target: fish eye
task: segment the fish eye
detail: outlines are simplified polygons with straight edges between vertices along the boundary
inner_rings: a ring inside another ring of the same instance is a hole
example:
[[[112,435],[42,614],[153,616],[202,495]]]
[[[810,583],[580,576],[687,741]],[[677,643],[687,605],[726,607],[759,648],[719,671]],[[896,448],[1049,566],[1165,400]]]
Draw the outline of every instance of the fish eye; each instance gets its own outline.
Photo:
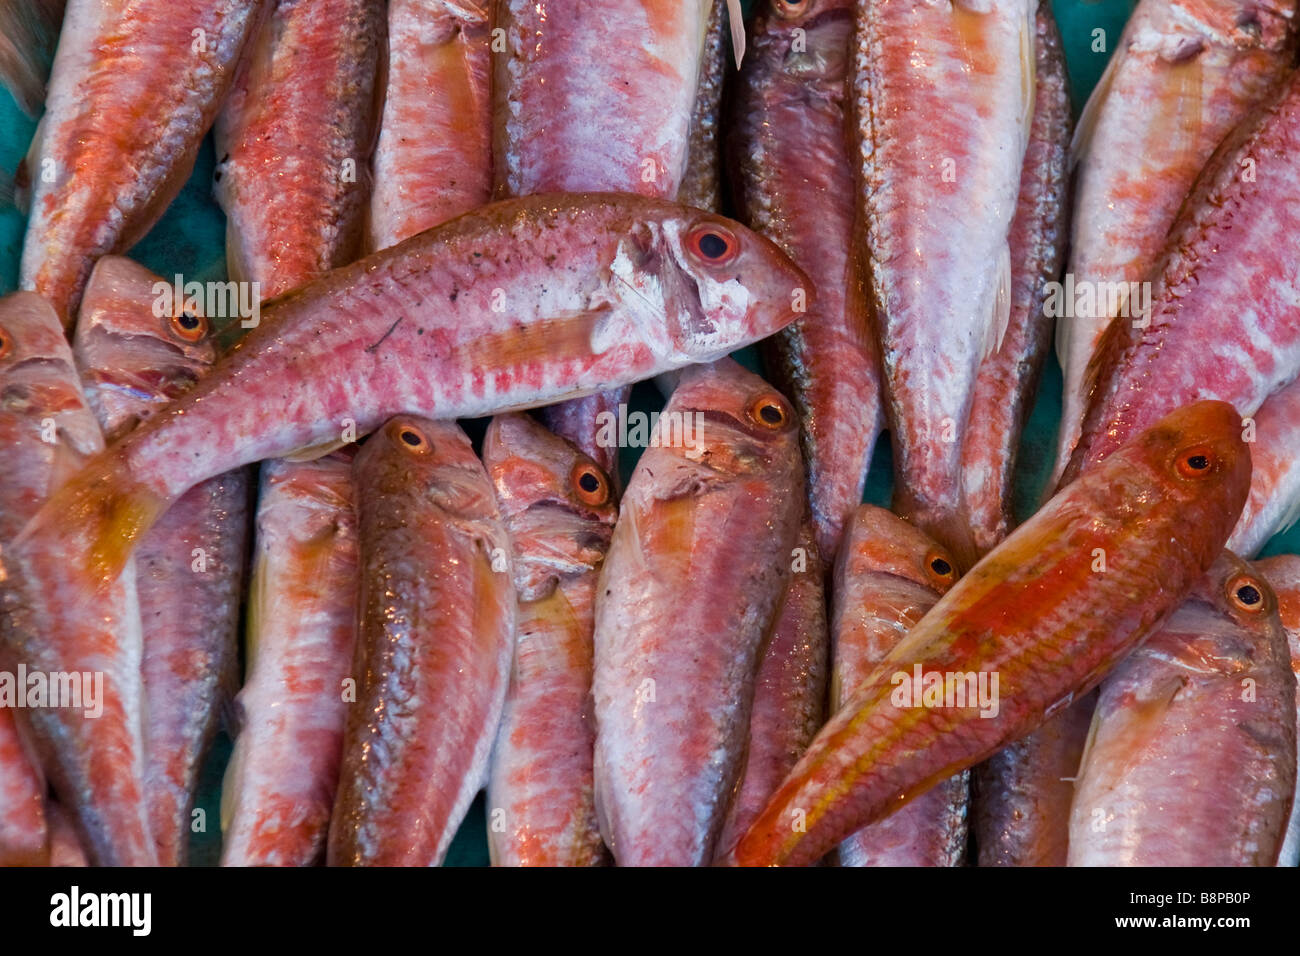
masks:
[[[391,433],[400,446],[415,454],[427,454],[431,449],[431,444],[426,435],[418,428],[409,424],[398,423],[393,428]]]
[[[610,489],[608,481],[601,469],[591,462],[580,462],[572,468],[571,479],[577,496],[583,503],[593,507],[603,505],[610,500]]]
[[[1212,450],[1208,446],[1200,445],[1179,453],[1176,466],[1179,474],[1186,478],[1193,479],[1205,477],[1214,472],[1217,459]]]
[[[203,338],[208,330],[208,325],[204,318],[186,310],[171,318],[171,330],[180,338],[187,342],[196,342]]]
[[[802,16],[812,4],[812,0],[773,0],[772,5],[773,12],[779,17],[786,19],[792,19]]]
[[[748,413],[751,420],[756,424],[766,429],[774,431],[780,430],[786,426],[790,419],[790,415],[783,400],[774,395],[766,394],[756,399],[751,405]]]
[[[0,359],[8,357],[13,348],[12,340],[4,328],[0,328]]]
[[[1236,609],[1251,613],[1258,613],[1264,609],[1266,605],[1263,588],[1258,580],[1248,575],[1241,575],[1231,580],[1227,586],[1227,595],[1230,602]]]
[[[951,583],[956,577],[955,567],[945,555],[933,550],[925,559],[925,566],[933,577],[942,583]]]
[[[698,226],[691,230],[686,239],[686,246],[691,255],[709,265],[722,265],[734,259],[739,250],[738,240],[730,231],[718,225],[710,224]]]

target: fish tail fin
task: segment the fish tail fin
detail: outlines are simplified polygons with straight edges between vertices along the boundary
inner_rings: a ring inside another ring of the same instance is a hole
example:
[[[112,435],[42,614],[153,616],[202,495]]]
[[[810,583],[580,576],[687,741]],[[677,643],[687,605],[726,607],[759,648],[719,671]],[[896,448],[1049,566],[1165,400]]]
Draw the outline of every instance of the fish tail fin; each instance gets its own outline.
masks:
[[[0,80],[9,90],[18,106],[29,116],[36,116],[45,100],[45,89],[62,20],[65,0],[0,0]]]

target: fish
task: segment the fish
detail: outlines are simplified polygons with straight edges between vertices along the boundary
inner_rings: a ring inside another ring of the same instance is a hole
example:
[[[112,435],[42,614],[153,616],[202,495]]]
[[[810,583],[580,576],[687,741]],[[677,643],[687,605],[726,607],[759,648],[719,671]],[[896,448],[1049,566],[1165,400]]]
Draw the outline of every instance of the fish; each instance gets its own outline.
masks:
[[[356,683],[356,700],[348,708],[339,786],[331,821],[327,859],[330,865],[438,865],[485,778],[506,695],[516,624],[516,600],[510,542],[489,477],[458,425],[399,414],[363,445],[354,463],[360,547],[359,631],[352,673]]]
[[[1070,809],[1074,796],[1075,782],[1096,704],[1096,690],[1069,704],[1031,734],[1003,748],[975,769],[972,780],[973,825],[978,866],[1065,866],[1068,858]]]
[[[50,840],[49,867],[86,867],[90,864],[77,836],[76,831],[64,810],[51,801],[47,809],[47,815],[50,825]]]
[[[592,866],[606,862],[594,802],[593,775],[595,720],[591,705],[594,611],[597,582],[618,513],[612,482],[594,461],[524,413],[494,417],[483,440],[482,461],[492,481],[512,547],[518,609],[514,653],[504,710],[490,766],[487,794],[489,848],[493,866]]]
[[[1217,399],[1232,404],[1243,417],[1253,416],[1267,397],[1300,374],[1300,325],[1295,304],[1300,285],[1287,248],[1300,222],[1291,215],[1300,205],[1289,201],[1298,188],[1287,158],[1300,149],[1300,74],[1293,73],[1272,100],[1232,131],[1209,161],[1170,230],[1159,263],[1153,268],[1150,311],[1138,318],[1117,315],[1106,330],[1092,361],[1090,397],[1080,438],[1061,477],[1061,486],[1112,452],[1116,446],[1181,404],[1200,399]]]
[[[791,573],[792,553],[805,509],[795,410],[777,390],[729,359],[685,371],[629,481],[599,583],[596,608],[593,694],[596,714],[595,791],[601,834],[619,866],[708,865],[713,859],[733,791],[741,778],[760,657]],[[689,442],[683,425],[694,422]]]
[[[806,517],[791,555],[791,577],[756,676],[743,776],[731,801],[717,846],[719,855],[725,856],[740,838],[807,747],[825,720],[830,648],[823,567],[810,518]]]
[[[18,106],[29,116],[37,117],[45,98],[45,88],[64,12],[65,0],[3,0],[0,4],[0,80],[10,92]]]
[[[1296,683],[1275,596],[1264,577],[1237,556],[1225,550],[1164,627],[1118,664],[1103,684],[1080,770],[1070,821],[1069,866],[1271,866],[1276,863],[1296,782]]]
[[[125,252],[145,235],[176,196],[192,170],[201,143],[231,85],[238,61],[267,0],[69,0],[51,73],[45,111],[29,159],[32,199],[20,266],[20,287],[46,297],[67,328],[71,325],[95,260],[104,254]]]
[[[685,175],[702,58],[714,0],[693,0],[667,5],[651,0],[596,0],[582,6],[543,4],[521,0],[497,0],[494,25],[502,31],[504,51],[494,54],[493,156],[497,197],[547,192],[613,191],[674,199]],[[618,449],[601,441],[601,423],[614,419],[629,400],[630,388],[623,387],[581,398],[542,413],[548,428],[573,442],[618,482]]]
[[[37,766],[31,760],[15,720],[6,708],[0,711],[0,866],[33,866],[47,863],[50,851],[45,802],[45,781]]]
[[[642,379],[694,362],[710,361],[771,333],[790,321],[792,289],[809,287],[808,279],[774,245],[734,222],[660,201],[637,197],[590,194],[530,197],[486,206],[305,285],[261,309],[260,320],[195,387],[87,464],[33,517],[4,559],[11,605],[42,607],[53,587],[75,589],[78,607],[115,577],[140,536],[172,501],[201,481],[264,458],[319,454],[352,441],[408,409],[440,418],[475,417],[529,407]]]
[[[857,0],[850,48],[849,115],[850,153],[856,180],[855,269],[868,298],[881,356],[886,415],[895,453],[894,509],[951,551],[964,569],[975,559],[970,529],[961,514],[961,456],[982,358],[1002,346],[1009,317],[1011,271],[1008,233],[1015,213],[1034,100],[1034,0],[962,0],[949,4],[916,3],[912,0]]]
[[[1251,492],[1242,515],[1227,544],[1228,549],[1244,557],[1255,557],[1272,537],[1291,528],[1300,516],[1300,470],[1296,447],[1300,440],[1300,383],[1293,381],[1265,399],[1251,421],[1243,423],[1243,433],[1251,431],[1253,468]]]
[[[0,300],[0,443],[8,452],[0,481],[0,574],[6,626],[0,629],[0,670],[10,675],[43,675],[50,694],[58,693],[60,706],[24,706],[0,710],[0,720],[15,724],[24,751],[36,760],[30,771],[6,760],[3,819],[6,834],[12,824],[30,827],[22,851],[49,852],[37,808],[26,802],[34,795],[44,796],[46,779],[71,816],[91,861],[97,865],[153,865],[156,861],[145,809],[142,692],[140,684],[141,633],[133,566],[129,562],[101,582],[94,602],[80,602],[51,580],[44,595],[49,605],[16,606],[7,578],[12,554],[26,519],[103,447],[103,437],[77,376],[73,355],[54,307],[34,293],[20,292]],[[16,680],[30,704],[34,683]]]
[[[247,474],[242,469],[207,480],[184,494],[143,538],[136,555],[136,584],[143,638],[143,680],[147,721],[145,732],[145,781],[152,833],[160,866],[180,866],[186,860],[192,808],[202,761],[218,729],[221,710],[236,684],[238,664],[238,627],[247,540]],[[158,307],[154,287],[162,279],[128,259],[108,255],[97,261],[83,295],[72,349],[88,400],[108,440],[122,436],[192,387],[211,367],[217,355],[207,317],[174,305],[170,312]]]
[[[1251,566],[1257,573],[1262,574],[1272,588],[1277,599],[1280,619],[1287,636],[1292,672],[1300,682],[1300,558],[1294,555],[1285,554],[1272,556],[1252,562]],[[1278,859],[1278,866],[1300,866],[1300,787],[1293,801],[1285,838]],[[1300,734],[1300,708],[1297,713],[1298,729]]]
[[[1052,337],[1053,321],[1044,308],[1050,285],[1060,274],[1068,231],[1068,146],[1072,127],[1069,92],[1061,41],[1050,3],[1040,0],[1035,20],[1035,101],[1017,202],[1009,236],[1011,275],[1009,318],[1001,345],[981,361],[961,452],[962,504],[973,534],[976,555],[984,556],[1016,526],[1013,511],[1014,480],[1021,435],[1030,413]]]
[[[238,731],[224,777],[221,800],[222,866],[308,866],[323,862],[339,774],[357,629],[358,587],[358,543],[351,452],[348,448],[308,462],[271,461],[261,467],[252,580],[248,596],[246,675],[233,707]]]
[[[832,631],[834,668],[832,677],[830,707],[835,712],[959,578],[954,558],[917,528],[883,508],[863,504],[852,514],[835,568]],[[889,816],[852,834],[838,845],[835,854],[841,866],[962,866],[966,855],[969,772],[962,771],[941,782]]]
[[[675,198],[685,205],[714,212],[722,212],[721,111],[724,87],[728,71],[727,59],[730,24],[727,0],[713,0],[706,29],[705,44],[700,64],[695,103],[692,112],[685,170]]]
[[[906,636],[835,713],[726,862],[739,865],[800,865],[821,857],[844,838],[1041,726],[1048,718],[1096,685],[1111,667],[1164,622],[1217,557],[1245,501],[1250,479],[1249,449],[1241,439],[1239,414],[1224,402],[1199,402],[1180,408],[1132,440],[1055,497],[963,576]]]
[[[1289,0],[1140,0],[1081,116],[1072,147],[1075,186],[1069,273],[1075,295],[1067,297],[1061,289],[1055,345],[1063,374],[1062,416],[1051,488],[1062,473],[1080,437],[1091,385],[1088,371],[1106,327],[1118,310],[1131,317],[1142,304],[1130,284],[1151,280],[1168,233],[1198,175],[1226,135],[1277,88],[1291,70],[1296,51],[1295,3]]]
[[[801,441],[808,469],[808,492],[819,552],[829,568],[833,563],[844,523],[862,499],[872,454],[884,423],[879,356],[865,298],[858,293],[850,253],[853,243],[853,168],[844,136],[852,11],[850,0],[823,0],[795,5],[778,1],[766,3],[753,26],[749,56],[741,70],[728,111],[728,150],[736,207],[749,225],[770,237],[807,271],[819,293],[819,305],[806,307],[793,324],[762,345],[764,364],[774,382],[793,402],[801,422]]]
[[[271,0],[267,14],[250,41],[246,60],[216,120],[214,131],[217,165],[214,171],[214,193],[227,218],[226,247],[228,272],[234,281],[258,283],[262,299],[270,299],[329,270],[353,261],[360,251],[369,197],[369,162],[378,123],[378,65],[384,34],[384,5],[367,0]]]
[[[372,161],[373,183],[366,228],[366,247],[371,251],[386,247],[488,202],[493,191],[491,87],[491,12],[489,0],[389,0],[388,13],[387,80],[380,132]]]

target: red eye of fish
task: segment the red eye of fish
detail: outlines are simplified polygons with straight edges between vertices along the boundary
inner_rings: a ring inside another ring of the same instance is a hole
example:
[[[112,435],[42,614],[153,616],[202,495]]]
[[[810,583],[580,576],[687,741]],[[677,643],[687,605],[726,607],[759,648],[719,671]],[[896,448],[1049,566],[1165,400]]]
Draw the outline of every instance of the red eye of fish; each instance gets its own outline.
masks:
[[[431,449],[431,443],[421,430],[409,424],[396,424],[393,428],[391,434],[401,447],[415,454],[427,454]]]
[[[776,396],[770,395],[763,395],[754,401],[749,410],[749,417],[756,424],[766,429],[775,431],[780,430],[788,424],[790,417],[784,402]]]
[[[12,350],[12,341],[4,329],[0,328],[0,359],[7,357]]]
[[[1260,613],[1266,606],[1263,588],[1259,581],[1249,576],[1243,575],[1232,579],[1227,586],[1227,595],[1230,602],[1235,608],[1250,613]]]
[[[930,574],[942,583],[951,583],[955,578],[955,569],[951,561],[941,553],[932,552],[926,557],[925,565]]]
[[[196,342],[203,338],[207,331],[208,327],[205,319],[188,311],[184,311],[180,314],[172,317],[171,322],[172,331],[183,340],[189,342]]]
[[[571,477],[575,492],[580,501],[590,506],[599,506],[605,504],[610,498],[610,489],[606,477],[598,467],[591,463],[581,462],[574,467]]]
[[[710,224],[696,227],[687,235],[686,244],[688,251],[699,260],[710,265],[722,265],[734,259],[739,250],[739,243],[732,233],[721,226]]]
[[[811,0],[773,0],[772,8],[777,16],[787,19],[793,19],[801,16],[806,13],[811,4]]]
[[[1194,479],[1204,477],[1214,472],[1215,457],[1211,449],[1205,446],[1196,446],[1180,454],[1177,463],[1178,472],[1184,477]]]

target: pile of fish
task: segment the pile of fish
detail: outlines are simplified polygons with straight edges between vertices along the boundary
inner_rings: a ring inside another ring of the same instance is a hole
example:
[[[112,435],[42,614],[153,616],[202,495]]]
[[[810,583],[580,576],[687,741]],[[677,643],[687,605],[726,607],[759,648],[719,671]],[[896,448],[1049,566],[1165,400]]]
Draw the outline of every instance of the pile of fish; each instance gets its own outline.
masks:
[[[14,185],[28,217],[18,292],[0,300],[0,865],[183,865],[202,820],[199,774],[221,729],[235,738],[220,800],[223,865],[439,865],[481,790],[493,865],[1295,865],[1300,556],[1254,557],[1300,513],[1300,80],[1295,0],[1140,0],[1076,127],[1059,33],[1048,0],[777,0],[725,1],[377,0],[3,0],[0,75],[40,126]],[[214,196],[226,215],[228,283],[172,283],[124,256],[176,198],[209,131],[215,144]],[[1057,464],[1037,512],[1016,524],[1017,456],[1054,335],[1065,387]],[[894,465],[892,509],[861,504],[874,452],[887,431]],[[648,422],[628,399],[633,384],[653,379],[668,401]],[[763,374],[729,356],[757,343]]]

